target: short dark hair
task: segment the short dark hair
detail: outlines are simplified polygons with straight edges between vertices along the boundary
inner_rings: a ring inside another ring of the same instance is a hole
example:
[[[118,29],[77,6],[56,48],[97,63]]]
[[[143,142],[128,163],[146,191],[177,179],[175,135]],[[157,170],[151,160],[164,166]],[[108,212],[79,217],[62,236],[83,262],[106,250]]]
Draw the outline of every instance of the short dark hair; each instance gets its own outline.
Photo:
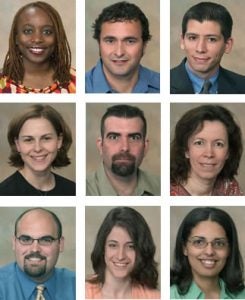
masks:
[[[185,14],[182,21],[182,36],[184,37],[187,30],[187,25],[189,20],[195,20],[200,22],[207,21],[213,21],[217,22],[220,26],[222,34],[226,43],[227,39],[231,37],[233,22],[232,18],[228,10],[223,6],[219,4],[211,2],[201,2],[191,7]]]
[[[239,248],[237,232],[234,222],[228,213],[220,209],[213,207],[199,207],[190,211],[183,220],[178,230],[174,253],[174,262],[170,277],[171,285],[176,284],[178,288],[179,293],[183,295],[187,293],[193,279],[191,268],[188,259],[183,252],[183,247],[185,246],[193,228],[203,221],[209,220],[218,223],[224,230],[228,239],[230,252],[223,270],[220,272],[219,277],[225,281],[226,288],[229,292],[236,293],[244,289],[243,276],[243,263]]]
[[[125,118],[127,119],[139,117],[142,120],[143,124],[143,130],[142,128],[143,133],[143,137],[145,138],[147,133],[147,123],[144,114],[144,112],[137,107],[128,105],[115,105],[113,106],[108,108],[104,115],[102,116],[100,129],[101,133],[101,137],[102,139],[104,138],[105,126],[105,121],[107,118],[112,116],[120,118]]]
[[[25,211],[16,219],[15,224],[14,233],[17,237],[18,225],[22,218],[24,216],[28,213],[36,210],[40,210],[45,212],[49,214],[50,214],[54,221],[57,227],[57,237],[59,240],[62,236],[62,225],[60,220],[57,215],[53,212],[47,209],[39,207],[35,207],[37,208],[32,208]]]
[[[94,280],[88,280],[94,282],[104,283],[105,279],[105,267],[104,252],[106,239],[114,226],[118,226],[126,229],[134,244],[136,253],[136,259],[134,268],[131,274],[131,278],[133,282],[148,286],[150,288],[156,288],[158,280],[158,273],[154,259],[155,251],[155,245],[148,225],[142,215],[134,209],[129,207],[117,207],[109,211],[98,231],[95,244],[91,256],[93,268],[97,276]]]
[[[227,131],[229,150],[229,156],[223,168],[217,178],[218,179],[232,179],[237,173],[243,149],[241,131],[240,127],[236,123],[230,111],[222,106],[216,105],[201,105],[186,112],[177,123],[175,129],[174,137],[171,143],[170,160],[170,172],[171,182],[179,184],[184,182],[187,180],[189,172],[191,168],[189,160],[185,155],[185,154],[188,149],[188,141],[192,134],[202,129],[204,121],[221,121],[225,126]]]
[[[8,141],[11,148],[11,152],[9,158],[9,165],[16,167],[23,167],[24,163],[20,155],[17,150],[15,142],[17,138],[18,140],[20,130],[25,122],[30,119],[45,118],[51,123],[54,128],[56,132],[58,137],[62,135],[62,145],[57,154],[56,158],[52,163],[52,168],[57,168],[69,165],[70,164],[70,160],[68,156],[68,151],[72,143],[72,136],[71,131],[69,127],[59,112],[55,110],[52,106],[48,105],[37,104],[26,108],[25,110],[21,112],[14,118],[11,121],[8,128]]]
[[[19,9],[14,17],[10,33],[9,40],[9,48],[5,58],[3,69],[3,75],[7,76],[17,82],[22,82],[24,77],[24,68],[23,63],[18,46],[16,43],[17,27],[20,15],[27,9],[33,7],[38,8],[42,10],[48,15],[51,20],[53,24],[56,40],[54,52],[50,58],[50,63],[54,69],[54,80],[58,80],[62,84],[68,83],[70,80],[71,56],[71,52],[69,44],[66,35],[62,20],[59,14],[55,8],[49,4],[45,2],[41,1],[36,1],[25,5]]]
[[[106,22],[110,22],[112,23],[116,22],[135,21],[140,21],[142,30],[142,39],[144,43],[150,40],[151,36],[149,32],[149,24],[148,20],[145,15],[139,7],[132,3],[126,2],[127,1],[123,1],[111,5],[103,9],[101,13],[95,21],[92,27],[94,31],[93,38],[97,40],[99,43],[100,37],[102,24]]]

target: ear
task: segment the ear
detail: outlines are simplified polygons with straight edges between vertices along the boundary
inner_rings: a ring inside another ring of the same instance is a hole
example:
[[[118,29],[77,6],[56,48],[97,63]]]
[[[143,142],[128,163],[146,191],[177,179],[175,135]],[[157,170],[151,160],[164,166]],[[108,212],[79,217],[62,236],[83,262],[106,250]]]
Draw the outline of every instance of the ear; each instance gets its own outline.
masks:
[[[188,251],[186,247],[187,246],[183,246],[183,254],[186,256],[188,256]]]
[[[64,250],[64,238],[63,235],[60,239],[59,246],[59,252],[63,252]]]
[[[142,54],[142,58],[145,53],[146,48],[148,43],[147,42],[143,42],[143,47]]]
[[[224,53],[229,54],[231,52],[234,40],[233,42],[233,38],[230,37],[230,39],[229,37],[225,43],[225,48]]]
[[[184,38],[182,34],[180,40],[180,46],[181,50],[185,50]]]
[[[144,142],[144,157],[146,155],[149,149],[149,140],[147,137]]]
[[[59,150],[62,146],[63,142],[63,136],[61,133],[58,137],[58,148]]]
[[[96,145],[99,152],[102,157],[102,153],[103,151],[102,152],[103,145],[103,141],[102,137],[98,137],[96,141]]]
[[[14,236],[12,236],[12,250],[15,251],[15,249],[16,237]]]
[[[190,158],[188,149],[185,153],[185,158],[189,159]]]
[[[18,152],[20,152],[19,140],[17,139],[15,139],[15,145]]]

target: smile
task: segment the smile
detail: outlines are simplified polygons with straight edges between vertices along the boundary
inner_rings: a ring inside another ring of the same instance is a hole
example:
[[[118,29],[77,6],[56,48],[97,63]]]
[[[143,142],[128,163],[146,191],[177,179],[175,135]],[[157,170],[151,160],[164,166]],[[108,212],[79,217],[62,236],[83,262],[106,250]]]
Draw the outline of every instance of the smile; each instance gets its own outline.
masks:
[[[36,161],[40,162],[46,159],[47,155],[43,155],[41,156],[32,156],[32,159]]]
[[[215,266],[216,262],[216,260],[206,259],[202,259],[200,260],[203,266],[207,268],[213,268]]]
[[[44,48],[36,47],[30,47],[29,50],[31,53],[40,55],[41,53],[42,55],[45,50]]]
[[[127,267],[128,263],[117,263],[115,262],[113,263],[116,267],[123,268]]]

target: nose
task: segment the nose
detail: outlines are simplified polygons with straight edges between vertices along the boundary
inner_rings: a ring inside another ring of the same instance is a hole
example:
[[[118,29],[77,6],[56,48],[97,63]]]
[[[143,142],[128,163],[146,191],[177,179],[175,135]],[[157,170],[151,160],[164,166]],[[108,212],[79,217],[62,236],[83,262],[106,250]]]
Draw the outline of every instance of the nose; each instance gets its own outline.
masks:
[[[212,255],[215,251],[211,243],[208,243],[205,249],[205,253],[209,255]]]
[[[38,252],[40,250],[40,246],[37,240],[34,240],[31,246],[29,247],[31,247],[31,251],[34,252]]]
[[[36,152],[40,152],[41,150],[41,145],[40,141],[36,140],[34,144],[34,149]]]
[[[124,46],[122,41],[118,41],[115,45],[115,53],[117,57],[120,57],[124,55]]]
[[[196,51],[199,53],[205,53],[207,49],[206,48],[206,42],[204,38],[199,38],[201,39],[198,39],[196,46]]]
[[[32,42],[39,43],[43,41],[43,36],[41,32],[37,31],[35,31],[32,35]]]
[[[125,257],[125,251],[124,247],[119,247],[118,249],[117,256],[118,260],[123,260]]]
[[[204,156],[205,155],[206,157],[210,157],[209,158],[214,156],[213,146],[211,144],[207,144],[205,148]]]
[[[127,152],[129,149],[129,143],[128,138],[122,138],[121,141],[121,151]]]

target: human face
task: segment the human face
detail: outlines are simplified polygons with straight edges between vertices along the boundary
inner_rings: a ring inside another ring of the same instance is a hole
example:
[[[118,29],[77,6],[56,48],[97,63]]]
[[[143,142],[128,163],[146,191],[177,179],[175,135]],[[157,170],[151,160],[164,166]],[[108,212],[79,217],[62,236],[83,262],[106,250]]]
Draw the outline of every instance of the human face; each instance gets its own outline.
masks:
[[[21,270],[27,274],[30,278],[37,282],[43,282],[48,279],[51,275],[53,271],[59,256],[59,253],[63,251],[64,243],[64,239],[57,240],[53,241],[51,245],[46,246],[42,246],[37,243],[39,242],[35,240],[31,245],[22,245],[16,237],[23,235],[28,236],[32,238],[40,238],[46,236],[58,238],[57,226],[50,214],[44,211],[38,209],[33,211],[26,213],[20,220],[17,227],[17,232],[15,237],[13,237],[13,249],[15,253],[17,263]]]
[[[33,174],[37,172],[43,172],[50,171],[51,166],[57,155],[57,151],[62,145],[62,136],[58,137],[56,132],[53,126],[50,121],[44,118],[36,118],[34,119],[29,119],[25,121],[19,133],[18,139],[15,140],[17,151],[19,152],[22,159],[24,163],[24,170]]]
[[[17,44],[23,59],[24,65],[31,64],[36,64],[40,66],[40,64],[48,63],[51,56],[54,51],[56,40],[53,23],[50,18],[45,11],[37,7],[29,7],[24,10],[19,17],[17,24],[16,44]]]
[[[112,172],[116,175],[125,177],[133,174],[135,175],[147,151],[148,147],[148,140],[145,139],[143,135],[143,121],[139,117],[131,118],[122,118],[111,116],[106,119],[104,125],[104,137],[97,140],[97,146],[100,152],[104,165],[106,172]]]
[[[185,35],[181,37],[181,49],[185,50],[187,59],[188,65],[193,72],[198,76],[202,78],[210,78],[218,70],[222,57],[224,53],[230,53],[232,47],[233,41],[231,37],[225,42],[224,38],[221,32],[221,28],[218,22],[212,21],[205,21],[201,22],[194,20],[189,20],[187,24],[187,29]]]
[[[193,275],[194,281],[199,282],[203,279],[207,278],[214,279],[218,279],[219,274],[225,266],[228,257],[230,252],[226,234],[223,227],[216,222],[210,220],[199,222],[191,231],[190,235],[183,250],[184,255],[187,256]],[[205,248],[199,249],[193,245],[190,241],[196,238],[205,238],[208,244]],[[219,249],[215,249],[210,242],[216,239],[221,239],[226,241],[225,246]]]
[[[210,180],[214,181],[223,168],[226,161],[229,155],[229,151],[228,138],[227,131],[225,126],[222,122],[218,121],[203,121],[203,128],[199,131],[195,132],[188,140],[188,149],[185,155],[189,160],[191,168],[189,176],[190,180],[194,179],[199,179]]]
[[[111,231],[107,237],[105,244],[105,258],[104,256],[106,267],[105,272],[107,280],[109,276],[115,279],[126,279],[130,278],[130,275],[134,267],[135,263],[136,255],[135,250],[135,246],[133,242],[126,229],[118,226],[114,226]]]
[[[122,22],[104,22],[101,27],[101,31],[99,45],[100,55],[103,62],[103,69],[108,80],[112,77],[113,78],[130,78],[138,76],[138,68],[142,57],[144,52],[145,45],[142,39],[142,30],[141,25],[139,21],[124,21]]]

